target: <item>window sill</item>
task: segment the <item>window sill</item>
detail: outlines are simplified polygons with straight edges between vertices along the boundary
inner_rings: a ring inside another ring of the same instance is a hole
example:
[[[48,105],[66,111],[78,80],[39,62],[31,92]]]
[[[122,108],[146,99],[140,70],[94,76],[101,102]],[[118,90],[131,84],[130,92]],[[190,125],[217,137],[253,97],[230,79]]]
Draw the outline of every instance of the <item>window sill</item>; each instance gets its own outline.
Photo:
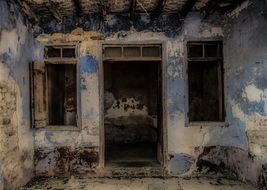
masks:
[[[50,125],[48,126],[47,126],[43,128],[37,128],[37,130],[41,130],[52,131],[81,131],[81,128],[76,126],[66,126],[60,125],[54,126]]]
[[[208,122],[202,121],[204,122],[189,122],[189,125],[187,126],[192,127],[226,127],[229,125],[225,122]]]

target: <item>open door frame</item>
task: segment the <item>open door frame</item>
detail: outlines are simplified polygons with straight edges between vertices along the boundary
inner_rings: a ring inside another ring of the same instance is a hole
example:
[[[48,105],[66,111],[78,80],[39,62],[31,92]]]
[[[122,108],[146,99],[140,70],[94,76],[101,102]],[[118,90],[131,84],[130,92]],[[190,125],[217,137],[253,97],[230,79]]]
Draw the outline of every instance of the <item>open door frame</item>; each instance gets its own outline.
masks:
[[[162,154],[161,158],[162,157],[160,162],[162,167],[166,167],[167,165],[167,159],[168,155],[167,152],[168,148],[167,143],[167,123],[166,100],[167,100],[166,93],[167,88],[166,83],[166,77],[167,63],[166,59],[167,55],[166,47],[166,43],[162,41],[153,40],[149,41],[125,41],[123,42],[115,40],[113,41],[103,41],[99,42],[98,46],[99,46],[100,63],[99,68],[99,80],[100,88],[99,86],[100,94],[100,124],[99,122],[100,130],[100,137],[99,141],[100,146],[99,151],[99,167],[104,169],[105,165],[105,139],[104,116],[104,72],[103,49],[103,45],[123,45],[127,44],[132,45],[138,45],[147,44],[145,45],[161,44],[162,50],[162,55],[161,53],[162,59],[159,66],[160,68],[161,66],[161,77],[159,77],[161,81],[161,98],[162,104],[161,102],[162,108],[162,119],[161,123],[162,127],[161,126],[162,132],[161,136],[162,142]],[[159,159],[159,149],[158,151],[158,157]]]

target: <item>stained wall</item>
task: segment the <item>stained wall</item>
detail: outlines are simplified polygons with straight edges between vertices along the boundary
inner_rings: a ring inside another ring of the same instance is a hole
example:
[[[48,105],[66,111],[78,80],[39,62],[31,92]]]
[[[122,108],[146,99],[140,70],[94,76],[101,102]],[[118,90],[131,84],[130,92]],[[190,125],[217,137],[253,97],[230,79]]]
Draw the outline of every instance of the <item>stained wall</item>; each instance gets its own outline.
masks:
[[[128,22],[122,23],[123,19],[113,16],[107,21],[96,31],[93,29],[94,23],[88,24],[87,32],[78,28],[67,34],[57,33],[60,27],[52,28],[46,28],[51,35],[39,35],[37,39],[42,43],[73,42],[80,42],[80,74],[81,116],[82,124],[80,130],[57,130],[39,129],[35,131],[35,143],[36,157],[35,162],[37,175],[77,174],[89,172],[97,173],[99,164],[99,157],[101,153],[100,144],[100,138],[103,112],[102,101],[102,94],[103,83],[102,79],[101,44],[113,41],[122,42],[136,42],[143,43],[147,41],[153,41],[162,42],[164,47],[164,61],[163,65],[164,75],[163,74],[165,99],[164,105],[166,110],[165,115],[167,162],[168,171],[173,175],[184,173],[189,170],[192,165],[187,163],[192,160],[196,159],[204,146],[222,146],[237,147],[243,149],[247,149],[247,141],[245,131],[240,130],[240,126],[236,125],[229,126],[227,119],[225,123],[215,123],[203,125],[202,124],[188,125],[186,116],[187,112],[186,43],[190,40],[222,40],[224,36],[223,31],[222,17],[216,14],[208,19],[203,21],[198,12],[191,12],[183,22],[179,22],[173,15],[166,16],[162,16],[158,22],[151,25],[149,20],[146,15],[140,16],[132,27],[128,27]],[[82,156],[85,152],[90,159],[86,160]],[[67,155],[63,154],[61,150],[66,151],[70,156],[66,158]],[[169,25],[170,21],[176,21]],[[226,114],[231,115],[230,111]],[[166,19],[167,23],[163,23]]]
[[[31,61],[36,60],[39,56],[38,48],[39,46],[25,23],[25,18],[20,12],[19,8],[12,3],[12,1],[1,1],[0,4],[0,84],[0,179],[0,188],[9,189],[14,189],[28,182],[33,177],[33,135],[30,126],[30,104],[29,65]]]
[[[82,24],[83,29],[77,27],[74,19],[67,25],[50,20],[43,23],[43,35],[39,30],[35,32],[38,42],[46,43],[79,42],[79,75],[80,117],[81,125],[77,128],[50,129],[52,128],[34,129],[34,143],[29,128],[29,90],[27,62],[37,59],[40,53],[36,51],[36,44],[20,18],[15,11],[9,10],[5,2],[1,2],[1,10],[6,16],[1,24],[1,71],[1,96],[5,98],[3,115],[1,133],[4,137],[6,146],[0,146],[3,154],[11,150],[19,150],[3,159],[5,167],[2,171],[4,179],[13,180],[12,174],[16,173],[20,174],[26,168],[32,171],[33,149],[34,153],[35,176],[72,175],[94,175],[98,173],[101,150],[100,141],[103,112],[103,83],[102,78],[101,43],[113,41],[124,42],[139,42],[152,41],[163,42],[164,61],[163,66],[164,73],[165,119],[167,160],[166,169],[171,175],[192,175],[203,172],[213,171],[251,182],[265,188],[266,184],[265,154],[266,148],[264,137],[266,122],[266,38],[266,2],[258,0],[244,3],[225,17],[215,14],[204,21],[198,12],[190,12],[184,21],[179,22],[175,15],[164,15],[156,22],[151,23],[147,15],[138,15],[134,23],[129,22],[126,16],[109,15],[108,20],[104,22],[95,15]],[[225,122],[215,123],[188,123],[187,113],[188,109],[186,43],[193,40],[222,40],[224,44],[225,100],[226,116]],[[18,167],[7,167],[11,159],[15,158]],[[28,179],[32,176],[32,172],[23,176]],[[28,155],[24,160],[16,155]]]

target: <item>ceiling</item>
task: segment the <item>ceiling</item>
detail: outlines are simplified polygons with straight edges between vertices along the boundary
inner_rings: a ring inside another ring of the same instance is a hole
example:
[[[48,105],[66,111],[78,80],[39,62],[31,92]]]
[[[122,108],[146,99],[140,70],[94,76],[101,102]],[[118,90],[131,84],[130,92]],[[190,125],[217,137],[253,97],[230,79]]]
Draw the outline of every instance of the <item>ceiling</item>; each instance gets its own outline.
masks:
[[[48,17],[52,16],[58,20],[62,20],[62,18],[69,17],[77,16],[88,15],[96,13],[100,13],[104,15],[111,13],[129,13],[130,18],[134,18],[133,14],[140,13],[144,13],[156,15],[160,15],[162,13],[179,13],[181,17],[185,17],[190,10],[200,11],[204,13],[204,17],[206,17],[217,9],[222,9],[227,10],[231,9],[236,6],[244,0],[15,0],[22,8],[24,12],[29,18],[31,20],[37,21],[41,17]]]

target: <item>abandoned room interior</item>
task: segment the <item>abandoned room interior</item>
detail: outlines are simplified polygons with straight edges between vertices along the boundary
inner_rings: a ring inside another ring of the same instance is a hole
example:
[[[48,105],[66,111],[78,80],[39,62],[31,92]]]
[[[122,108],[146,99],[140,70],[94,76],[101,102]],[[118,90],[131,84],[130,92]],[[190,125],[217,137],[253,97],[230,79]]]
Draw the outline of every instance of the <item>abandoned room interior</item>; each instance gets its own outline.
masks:
[[[267,189],[267,0],[0,0],[0,190],[71,189],[104,189],[193,190],[197,189],[210,190],[238,190]]]

